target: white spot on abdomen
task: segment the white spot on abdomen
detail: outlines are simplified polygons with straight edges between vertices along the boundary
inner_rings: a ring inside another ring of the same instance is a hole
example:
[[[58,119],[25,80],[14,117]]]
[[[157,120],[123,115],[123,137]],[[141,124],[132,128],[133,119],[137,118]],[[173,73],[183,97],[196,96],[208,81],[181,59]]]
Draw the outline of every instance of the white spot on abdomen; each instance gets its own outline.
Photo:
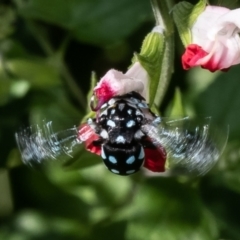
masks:
[[[106,159],[106,155],[104,150],[102,146],[101,149],[101,157],[104,159]]]
[[[130,170],[126,171],[126,174],[131,174],[135,172],[135,170]]]
[[[142,146],[141,145],[140,155],[139,153],[138,159],[140,160],[144,158],[145,156],[145,154]]]
[[[120,135],[120,136],[117,137],[115,141],[117,142],[115,143],[125,143],[126,141],[126,139],[124,137]]]
[[[111,173],[112,172],[116,174],[119,174],[119,171],[115,169],[111,169]]]
[[[126,161],[127,164],[132,164],[135,160],[135,156],[130,156]]]
[[[114,164],[118,163],[117,162],[117,159],[113,156],[109,156],[109,161]]]

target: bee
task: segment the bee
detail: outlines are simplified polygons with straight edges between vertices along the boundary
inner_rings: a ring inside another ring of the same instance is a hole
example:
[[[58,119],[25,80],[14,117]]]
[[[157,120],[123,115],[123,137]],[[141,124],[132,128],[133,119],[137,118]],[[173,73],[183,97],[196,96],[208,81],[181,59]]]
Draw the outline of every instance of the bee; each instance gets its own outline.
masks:
[[[169,120],[161,117],[152,112],[145,100],[141,95],[136,92],[131,92],[121,96],[115,96],[102,105],[99,110],[96,118],[87,119],[87,122],[78,127],[75,127],[55,133],[52,128],[52,122],[45,123],[41,129],[38,125],[34,129],[30,127],[20,132],[16,133],[16,140],[24,163],[38,162],[40,163],[46,159],[56,159],[64,154],[71,155],[73,149],[77,147],[81,144],[85,144],[85,148],[89,151],[100,156],[108,170],[115,174],[126,176],[137,172],[143,167],[153,172],[165,172],[167,168],[174,169],[180,169],[188,173],[192,173],[198,175],[204,174],[212,168],[220,156],[223,149],[226,143],[226,138],[221,141],[212,139],[210,132],[210,118],[206,118],[204,123],[200,126],[195,126],[191,128],[191,122],[189,118],[173,119]]]

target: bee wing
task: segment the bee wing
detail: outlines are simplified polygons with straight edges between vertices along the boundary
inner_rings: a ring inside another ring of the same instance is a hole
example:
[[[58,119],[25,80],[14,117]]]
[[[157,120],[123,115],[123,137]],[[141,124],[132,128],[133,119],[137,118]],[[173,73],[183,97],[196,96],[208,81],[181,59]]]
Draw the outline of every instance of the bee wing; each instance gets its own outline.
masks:
[[[202,175],[209,171],[214,165],[219,158],[226,144],[228,135],[228,127],[222,135],[217,132],[214,128],[210,127],[211,118],[204,119],[203,123],[197,125],[188,118],[177,119],[168,120],[163,118],[159,124],[151,124],[149,123],[142,126],[142,130],[149,136],[155,146],[160,147],[164,147],[167,153],[167,167],[175,172]]]
[[[52,122],[43,122],[42,126],[37,125],[29,127],[15,134],[15,136],[21,155],[22,159],[25,164],[30,164],[34,162],[40,163],[44,160],[49,159],[55,159],[61,156],[66,155],[71,156],[75,147],[83,142],[87,140],[87,136],[89,136],[88,132],[85,131],[85,135],[79,135],[80,128],[75,127],[62,131],[58,132],[54,132],[52,126]]]

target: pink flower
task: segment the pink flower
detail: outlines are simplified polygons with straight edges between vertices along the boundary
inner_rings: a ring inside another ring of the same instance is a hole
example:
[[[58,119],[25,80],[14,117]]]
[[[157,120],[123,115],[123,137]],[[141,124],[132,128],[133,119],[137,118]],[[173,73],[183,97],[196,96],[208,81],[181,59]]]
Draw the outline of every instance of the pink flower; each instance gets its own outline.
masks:
[[[114,96],[123,95],[132,91],[135,91],[141,94],[145,98],[147,97],[147,93],[148,75],[146,71],[138,61],[132,65],[132,67],[124,74],[121,72],[114,69],[109,70],[101,79],[98,83],[94,90],[94,94],[97,99],[97,105],[93,107],[93,110],[97,110],[106,102]]]
[[[183,54],[182,59],[183,68],[187,70],[192,67],[200,66],[209,70],[213,72],[217,70],[221,70],[224,71],[232,66],[240,63],[240,40],[239,36],[240,24],[240,9],[230,10],[226,8],[222,7],[211,6],[207,6],[204,11],[200,14],[191,29],[192,39],[192,43],[186,47],[185,53]]]

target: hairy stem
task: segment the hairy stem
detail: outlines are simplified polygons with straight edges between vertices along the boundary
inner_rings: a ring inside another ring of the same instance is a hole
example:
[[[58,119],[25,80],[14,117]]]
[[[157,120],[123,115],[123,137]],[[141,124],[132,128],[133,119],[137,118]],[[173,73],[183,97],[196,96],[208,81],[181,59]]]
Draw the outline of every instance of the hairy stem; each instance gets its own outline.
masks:
[[[78,102],[80,106],[84,109],[86,109],[86,100],[83,93],[76,83],[75,79],[74,79],[69,70],[63,58],[68,40],[64,40],[62,45],[61,45],[59,50],[55,51],[51,45],[49,40],[48,40],[46,32],[44,32],[44,29],[40,28],[38,25],[31,21],[32,22],[28,22],[29,27],[33,34],[45,53],[48,57],[52,57],[57,56],[57,58],[55,61],[56,65],[57,65],[61,75],[65,80],[69,88]]]
[[[174,54],[174,27],[172,18],[170,14],[171,7],[172,5],[170,0],[150,0],[157,25],[164,29],[164,34],[166,39],[166,43],[165,48],[163,55],[163,60],[161,68],[160,80],[158,85],[157,92],[154,103],[158,106],[160,105],[164,97],[168,87],[171,77],[172,74],[174,70],[173,68]]]

